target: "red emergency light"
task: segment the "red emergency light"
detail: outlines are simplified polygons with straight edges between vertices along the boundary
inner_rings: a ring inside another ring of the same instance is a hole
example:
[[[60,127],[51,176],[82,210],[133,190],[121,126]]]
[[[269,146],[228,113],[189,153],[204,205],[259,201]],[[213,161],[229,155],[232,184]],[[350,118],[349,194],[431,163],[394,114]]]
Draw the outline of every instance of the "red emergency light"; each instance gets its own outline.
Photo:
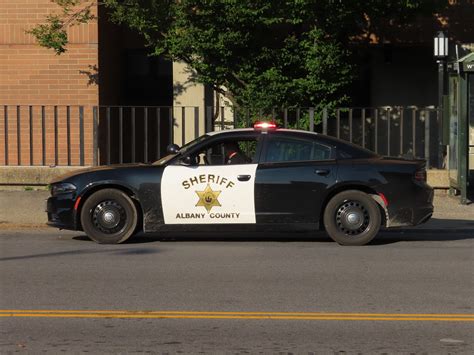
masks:
[[[272,129],[276,129],[277,127],[276,123],[272,122],[257,121],[259,122],[255,122],[253,127],[255,128],[253,129],[260,129],[265,130]]]

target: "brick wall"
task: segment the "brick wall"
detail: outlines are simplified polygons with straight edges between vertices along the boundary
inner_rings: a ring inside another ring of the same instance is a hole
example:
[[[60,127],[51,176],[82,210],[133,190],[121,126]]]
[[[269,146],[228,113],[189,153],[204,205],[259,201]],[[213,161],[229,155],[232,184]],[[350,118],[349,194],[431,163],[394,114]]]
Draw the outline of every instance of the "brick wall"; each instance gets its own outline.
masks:
[[[84,123],[85,163],[92,164],[92,106],[98,104],[98,87],[97,83],[98,59],[98,33],[96,21],[89,24],[72,27],[68,33],[70,42],[67,52],[59,56],[52,51],[39,47],[32,36],[24,32],[44,20],[47,14],[58,12],[58,7],[49,0],[0,0],[0,165],[41,165],[45,155],[45,165],[66,165],[68,161],[67,139],[71,141],[70,162],[76,166],[79,162],[78,110],[75,106],[71,108],[69,135],[67,129],[66,109],[61,106],[58,110],[58,116],[56,130],[54,124],[53,105],[84,105]],[[45,105],[45,125],[42,127],[41,105]],[[45,135],[45,153],[42,152],[43,131]],[[32,109],[32,119],[30,120],[29,105],[35,105]],[[5,137],[6,128],[9,136]],[[58,139],[57,145],[55,141],[56,135]]]

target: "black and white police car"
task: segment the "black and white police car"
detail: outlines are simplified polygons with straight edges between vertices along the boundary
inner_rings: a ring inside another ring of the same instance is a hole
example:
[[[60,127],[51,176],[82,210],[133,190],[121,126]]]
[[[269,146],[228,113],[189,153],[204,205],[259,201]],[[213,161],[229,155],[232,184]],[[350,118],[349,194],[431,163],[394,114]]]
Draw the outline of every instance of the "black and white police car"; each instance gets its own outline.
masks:
[[[82,230],[94,241],[107,244],[123,242],[138,232],[155,233],[162,231],[213,230],[229,231],[262,230],[325,230],[333,240],[343,245],[365,245],[376,236],[381,226],[389,228],[416,225],[427,221],[433,213],[433,189],[426,184],[425,161],[384,157],[339,139],[311,132],[276,128],[275,124],[262,122],[249,129],[237,129],[208,133],[181,147],[174,145],[168,147],[169,155],[151,164],[130,164],[95,167],[64,176],[51,183],[51,196],[47,202],[48,225],[64,229]]]

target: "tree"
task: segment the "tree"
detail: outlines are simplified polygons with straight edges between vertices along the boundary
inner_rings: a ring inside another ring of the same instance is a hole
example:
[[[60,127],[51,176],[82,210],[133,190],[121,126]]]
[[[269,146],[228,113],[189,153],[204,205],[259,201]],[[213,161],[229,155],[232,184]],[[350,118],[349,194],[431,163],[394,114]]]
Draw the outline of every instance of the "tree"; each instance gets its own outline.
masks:
[[[417,14],[432,12],[441,1],[413,0],[381,1],[377,0],[206,0],[101,0],[98,5],[107,7],[111,21],[127,26],[142,35],[153,55],[163,55],[172,60],[186,62],[195,73],[194,80],[210,86],[230,100],[237,107],[252,107],[262,109],[293,106],[329,107],[339,105],[345,101],[344,89],[352,81],[348,45],[355,39],[361,41],[374,31],[382,20],[400,24]],[[49,16],[45,24],[38,25],[31,32],[37,39],[40,45],[51,48],[61,55],[67,48],[67,26],[89,21],[92,17],[90,9],[98,2],[87,0],[52,0],[62,8],[62,13]]]

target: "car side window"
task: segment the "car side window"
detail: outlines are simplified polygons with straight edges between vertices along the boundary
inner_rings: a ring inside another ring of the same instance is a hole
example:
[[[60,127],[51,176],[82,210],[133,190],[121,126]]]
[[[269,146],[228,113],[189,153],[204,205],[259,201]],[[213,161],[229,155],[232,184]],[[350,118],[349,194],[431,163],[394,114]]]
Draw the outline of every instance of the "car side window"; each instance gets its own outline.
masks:
[[[196,161],[201,165],[219,165],[242,164],[248,164],[256,162],[257,138],[255,137],[242,138],[228,139],[215,142],[209,145],[195,153],[197,157]]]
[[[267,142],[266,153],[264,159],[265,162],[280,162],[303,161],[331,160],[331,148],[311,140],[302,139],[287,137],[270,137]]]

